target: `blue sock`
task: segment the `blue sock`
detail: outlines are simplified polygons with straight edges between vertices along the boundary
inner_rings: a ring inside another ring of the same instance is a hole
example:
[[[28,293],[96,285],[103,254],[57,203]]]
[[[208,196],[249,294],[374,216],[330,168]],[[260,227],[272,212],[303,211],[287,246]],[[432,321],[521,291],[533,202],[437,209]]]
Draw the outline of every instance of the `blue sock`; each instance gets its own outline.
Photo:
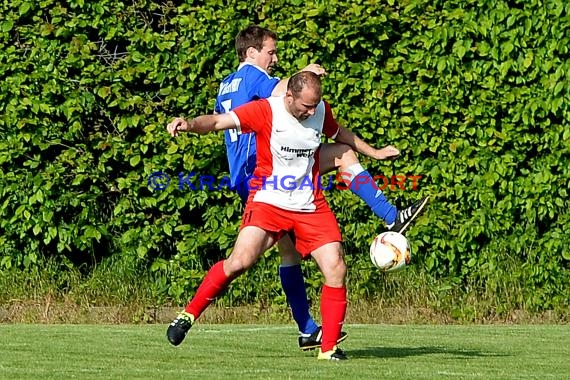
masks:
[[[283,289],[292,312],[293,317],[297,324],[300,332],[306,334],[313,334],[318,328],[318,326],[312,318],[309,312],[309,308],[304,279],[300,265],[295,265],[291,266],[279,266],[279,273]]]
[[[375,184],[373,177],[359,164],[354,164],[347,169],[347,172],[350,176],[349,181],[351,181],[350,190],[359,197],[371,208],[375,215],[382,219],[388,226],[396,221],[397,211],[396,207],[389,203],[377,184]]]

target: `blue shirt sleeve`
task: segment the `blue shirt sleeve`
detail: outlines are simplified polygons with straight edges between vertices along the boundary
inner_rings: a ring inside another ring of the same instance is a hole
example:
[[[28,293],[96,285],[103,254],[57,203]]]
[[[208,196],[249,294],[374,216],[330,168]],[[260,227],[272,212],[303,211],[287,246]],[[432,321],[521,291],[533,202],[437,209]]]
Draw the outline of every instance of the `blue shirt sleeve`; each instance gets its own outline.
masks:
[[[267,74],[257,69],[253,68],[247,71],[247,76],[244,81],[250,99],[261,99],[270,97],[273,90],[276,87],[280,80],[279,78],[271,77]]]
[[[216,113],[224,113],[224,111],[223,111],[219,102],[219,97],[216,97],[216,99],[214,111]]]

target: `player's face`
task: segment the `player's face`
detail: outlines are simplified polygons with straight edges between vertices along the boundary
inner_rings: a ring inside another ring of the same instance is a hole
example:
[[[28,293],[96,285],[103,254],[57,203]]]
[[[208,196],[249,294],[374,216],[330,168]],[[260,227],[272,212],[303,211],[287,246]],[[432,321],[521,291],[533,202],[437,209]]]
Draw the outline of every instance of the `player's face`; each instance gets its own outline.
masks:
[[[273,67],[277,62],[278,60],[276,52],[276,40],[269,38],[264,40],[262,49],[257,52],[255,59],[255,64],[263,69],[269,73],[271,73]]]
[[[296,99],[289,90],[286,95],[286,99],[289,111],[297,120],[301,121],[305,120],[311,116],[315,114],[316,108],[321,100],[320,96],[317,92],[312,89],[308,88],[304,88]]]

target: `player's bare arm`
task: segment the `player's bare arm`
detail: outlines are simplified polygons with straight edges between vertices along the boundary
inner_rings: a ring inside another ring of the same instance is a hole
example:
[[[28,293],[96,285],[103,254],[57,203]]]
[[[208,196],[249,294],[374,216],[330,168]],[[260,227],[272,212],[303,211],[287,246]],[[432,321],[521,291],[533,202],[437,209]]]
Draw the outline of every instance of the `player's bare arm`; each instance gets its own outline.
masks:
[[[397,157],[400,153],[398,149],[391,145],[378,149],[371,146],[364,141],[347,128],[340,126],[335,141],[346,144],[356,151],[369,157],[379,160],[392,159]]]
[[[237,127],[236,123],[230,113],[223,113],[225,114],[203,115],[199,116],[189,121],[188,121],[183,118],[175,118],[172,122],[167,125],[167,130],[171,136],[176,137],[179,132],[190,132],[200,134],[206,134],[211,132],[235,128]]]

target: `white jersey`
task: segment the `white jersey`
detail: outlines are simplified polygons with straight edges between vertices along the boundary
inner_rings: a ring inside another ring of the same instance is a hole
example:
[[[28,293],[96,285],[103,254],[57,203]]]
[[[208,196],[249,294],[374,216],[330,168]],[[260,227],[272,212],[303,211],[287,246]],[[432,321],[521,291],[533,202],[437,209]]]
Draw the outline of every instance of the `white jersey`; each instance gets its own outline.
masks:
[[[250,183],[251,201],[267,203],[286,210],[312,212],[325,203],[320,181],[318,155],[322,134],[332,138],[338,133],[339,126],[334,119],[329,105],[323,101],[318,104],[314,115],[300,122],[286,110],[283,96],[254,101],[234,109],[231,114],[242,133],[256,132],[257,156],[256,168]]]

